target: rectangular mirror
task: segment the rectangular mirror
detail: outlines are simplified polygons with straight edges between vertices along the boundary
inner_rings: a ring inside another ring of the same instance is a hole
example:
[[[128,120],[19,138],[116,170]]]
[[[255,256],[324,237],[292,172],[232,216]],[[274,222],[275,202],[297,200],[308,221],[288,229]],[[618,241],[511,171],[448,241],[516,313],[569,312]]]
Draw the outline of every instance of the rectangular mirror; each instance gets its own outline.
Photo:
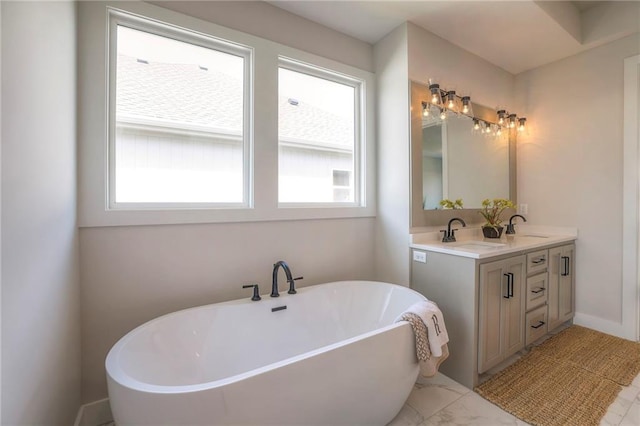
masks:
[[[502,136],[489,136],[473,130],[474,124],[472,118],[467,116],[451,114],[444,120],[432,114],[428,117],[423,117],[423,102],[429,102],[429,90],[427,86],[412,81],[411,86],[411,181],[412,207],[411,227],[417,227],[441,225],[447,221],[450,216],[462,217],[472,223],[481,222],[482,218],[477,212],[484,198],[506,198],[516,202],[515,183],[515,131],[506,131]],[[491,123],[497,122],[495,110],[479,104],[473,103],[474,116]],[[439,203],[443,199],[463,199],[464,210],[443,210]]]

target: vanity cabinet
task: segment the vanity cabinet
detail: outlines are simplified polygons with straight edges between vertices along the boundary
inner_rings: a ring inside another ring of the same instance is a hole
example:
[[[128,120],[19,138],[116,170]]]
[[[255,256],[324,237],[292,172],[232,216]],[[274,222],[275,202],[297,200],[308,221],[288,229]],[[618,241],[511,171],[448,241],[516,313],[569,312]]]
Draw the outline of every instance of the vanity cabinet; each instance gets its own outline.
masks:
[[[524,326],[525,290],[525,256],[521,255],[502,260],[480,265],[479,294],[479,311],[478,372],[481,373],[496,365],[525,346]]]
[[[575,264],[574,260],[575,256],[575,244],[569,244],[562,246],[553,248],[549,250],[550,265],[548,274],[549,278],[548,313],[548,326],[550,331],[573,317],[575,312]]]
[[[566,237],[556,243],[549,237],[549,244],[543,245],[539,242],[530,248],[519,242],[503,244],[504,248],[495,250],[489,255],[490,248],[481,249],[477,254],[469,249],[448,249],[457,245],[431,244],[412,244],[412,250],[422,252],[420,256],[412,256],[411,269],[411,287],[439,305],[443,313],[449,336],[449,357],[439,368],[444,374],[472,389],[478,384],[479,375],[500,363],[513,354],[573,317],[574,313],[574,240]],[[457,246],[462,247],[464,243],[458,242]]]

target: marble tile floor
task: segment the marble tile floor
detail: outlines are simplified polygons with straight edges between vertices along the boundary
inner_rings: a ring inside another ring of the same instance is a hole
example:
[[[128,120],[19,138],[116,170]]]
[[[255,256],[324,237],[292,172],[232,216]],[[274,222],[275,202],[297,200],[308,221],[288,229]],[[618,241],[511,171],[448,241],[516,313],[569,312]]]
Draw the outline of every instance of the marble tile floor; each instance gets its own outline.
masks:
[[[442,374],[438,373],[435,377],[429,379],[425,378],[419,379],[401,411],[388,426],[423,426],[446,425],[508,425],[525,426],[527,423],[504,411],[472,391]],[[630,386],[624,388],[611,406],[601,422],[602,426],[618,425],[625,426],[640,426],[640,375],[638,375]]]
[[[416,426],[449,425],[527,425],[527,423],[519,419],[483,398],[474,392],[442,374],[438,373],[434,378],[429,379],[420,377],[403,408],[393,421],[386,426]],[[634,380],[630,386],[623,388],[617,398],[611,405],[601,422],[601,426],[640,426],[640,373]],[[570,326],[570,323],[566,323],[512,356],[500,364],[481,375],[479,379],[481,383],[487,380],[495,374],[516,361],[529,352],[531,348],[542,344],[545,340]]]

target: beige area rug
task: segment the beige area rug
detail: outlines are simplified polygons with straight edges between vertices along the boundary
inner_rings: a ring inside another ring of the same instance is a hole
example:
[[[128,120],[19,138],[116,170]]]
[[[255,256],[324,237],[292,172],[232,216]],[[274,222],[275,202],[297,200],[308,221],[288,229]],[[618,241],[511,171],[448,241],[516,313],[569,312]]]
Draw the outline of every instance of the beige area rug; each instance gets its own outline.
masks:
[[[475,389],[478,394],[524,421],[533,425],[574,425],[579,426],[598,425],[610,405],[616,398],[623,386],[628,386],[640,372],[640,344],[574,325],[553,336],[512,365],[506,368]]]

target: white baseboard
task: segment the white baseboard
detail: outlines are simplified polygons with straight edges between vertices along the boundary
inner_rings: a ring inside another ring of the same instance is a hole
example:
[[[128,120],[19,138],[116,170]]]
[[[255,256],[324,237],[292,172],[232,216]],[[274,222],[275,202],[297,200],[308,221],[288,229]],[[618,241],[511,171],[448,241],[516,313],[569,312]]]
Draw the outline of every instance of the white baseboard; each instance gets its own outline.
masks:
[[[574,324],[586,327],[598,331],[626,339],[636,341],[635,330],[625,326],[625,324],[577,312],[574,318]]]
[[[74,426],[99,426],[113,421],[113,419],[108,398],[85,404],[80,407]]]

